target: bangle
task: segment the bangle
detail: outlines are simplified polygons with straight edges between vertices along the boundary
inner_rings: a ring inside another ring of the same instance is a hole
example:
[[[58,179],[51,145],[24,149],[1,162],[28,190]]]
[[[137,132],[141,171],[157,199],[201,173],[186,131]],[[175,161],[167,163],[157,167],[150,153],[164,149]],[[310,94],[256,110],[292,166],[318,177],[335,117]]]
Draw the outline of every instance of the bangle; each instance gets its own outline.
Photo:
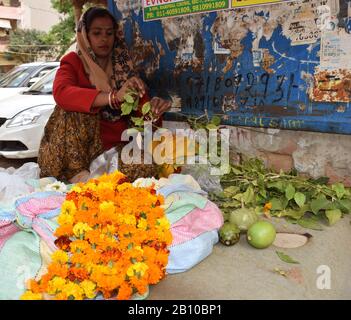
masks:
[[[111,100],[111,95],[113,92],[113,90],[111,90],[109,94],[109,104],[110,108],[114,109],[113,108],[113,106]]]

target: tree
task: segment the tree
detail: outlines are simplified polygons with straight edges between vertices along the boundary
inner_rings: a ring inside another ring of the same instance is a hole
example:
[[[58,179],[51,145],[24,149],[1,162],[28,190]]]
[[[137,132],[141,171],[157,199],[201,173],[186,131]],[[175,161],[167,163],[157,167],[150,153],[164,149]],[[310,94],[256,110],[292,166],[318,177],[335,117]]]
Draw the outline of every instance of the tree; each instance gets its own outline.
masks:
[[[87,8],[97,3],[102,4],[107,2],[104,0],[93,0],[89,1],[83,0],[51,0],[52,7],[63,15],[59,23],[53,26],[48,33],[42,32],[35,30],[19,30],[10,33],[10,42],[7,54],[11,59],[11,55],[15,55],[25,62],[35,61],[43,57],[48,60],[56,60],[60,58],[74,42],[75,38],[75,18],[77,18],[77,12],[81,11],[83,7]]]
[[[10,41],[7,54],[10,56],[14,55],[22,61],[27,62],[35,61],[41,56],[49,60],[53,59],[55,54],[56,46],[49,42],[48,42],[46,38],[47,34],[36,30],[22,29],[18,29],[18,30],[10,32]]]
[[[66,16],[57,24],[52,27],[47,37],[48,41],[59,43],[62,45],[61,49],[59,53],[60,56],[67,50],[74,40],[75,34],[75,23],[74,12],[72,4],[70,0],[51,0],[52,5],[54,9],[55,9],[60,13]]]

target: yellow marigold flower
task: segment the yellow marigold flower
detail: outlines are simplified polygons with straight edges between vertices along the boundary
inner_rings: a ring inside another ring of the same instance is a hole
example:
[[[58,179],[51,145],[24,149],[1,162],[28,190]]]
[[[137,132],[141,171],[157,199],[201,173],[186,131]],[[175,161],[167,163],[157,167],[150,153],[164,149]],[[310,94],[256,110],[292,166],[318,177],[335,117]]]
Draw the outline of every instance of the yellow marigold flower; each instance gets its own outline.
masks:
[[[147,220],[143,218],[141,218],[138,223],[137,227],[142,230],[146,230],[148,226]]]
[[[75,236],[79,238],[81,234],[83,236],[86,231],[89,231],[93,229],[86,223],[78,222],[73,228],[73,232]]]
[[[82,184],[80,183],[75,185],[70,189],[70,192],[75,192],[79,193],[82,192]]]
[[[164,229],[170,229],[170,224],[169,220],[165,217],[162,218],[158,219],[157,218],[158,226],[159,228]]]
[[[101,212],[112,213],[112,215],[115,211],[115,207],[113,202],[109,201],[105,201],[103,202],[99,205],[99,208]]]
[[[48,283],[48,288],[47,290],[49,294],[53,295],[57,293],[58,292],[62,291],[66,283],[66,280],[61,277],[54,277],[54,279],[50,280]]]
[[[72,215],[64,213],[61,213],[59,216],[57,222],[58,220],[59,225],[69,225],[73,223],[74,221],[74,219]]]
[[[56,250],[52,255],[52,261],[55,262],[62,264],[65,264],[69,259],[69,257],[67,253],[61,250]]]
[[[37,293],[33,293],[30,291],[26,291],[20,298],[20,300],[43,300],[42,294],[39,293],[35,294]]]
[[[135,250],[139,251],[140,253],[144,253],[144,250],[140,247],[142,246],[135,246],[134,249]]]
[[[70,297],[70,296],[74,298],[74,300],[82,300],[83,298],[84,290],[77,284],[73,282],[67,282],[62,289],[62,291],[69,299]]]
[[[141,277],[142,277],[147,270],[149,268],[147,264],[141,262],[137,262],[129,267],[127,271],[127,275],[130,277],[132,277],[136,274],[134,273],[140,273]]]
[[[94,182],[88,182],[84,185],[84,189],[87,190],[95,191],[99,188],[98,187]]]
[[[100,192],[106,190],[113,190],[114,188],[114,184],[110,182],[100,182],[96,188],[97,191]]]
[[[95,283],[89,280],[85,280],[79,284],[84,291],[84,295],[85,294],[87,298],[92,299],[96,296],[95,290],[96,286],[96,284]]]
[[[71,200],[67,200],[63,202],[61,209],[61,214],[63,214],[74,215],[76,211],[76,207],[73,201]]]
[[[128,214],[129,215],[124,215],[123,220],[124,220],[124,224],[125,223],[128,225],[136,225],[136,220],[135,216]]]

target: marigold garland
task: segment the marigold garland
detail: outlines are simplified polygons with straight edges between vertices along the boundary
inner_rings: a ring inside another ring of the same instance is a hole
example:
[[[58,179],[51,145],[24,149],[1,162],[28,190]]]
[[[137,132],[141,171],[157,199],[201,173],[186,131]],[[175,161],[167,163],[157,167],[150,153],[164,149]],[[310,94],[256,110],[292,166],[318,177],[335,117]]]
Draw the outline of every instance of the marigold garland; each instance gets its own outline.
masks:
[[[164,200],[162,196],[157,195],[153,188],[136,188],[126,181],[126,177],[121,173],[117,171],[115,173],[75,185],[67,195],[58,218],[59,226],[54,234],[58,239],[54,242],[59,249],[52,254],[52,261],[48,268],[48,272],[38,281],[30,280],[29,285],[29,290],[22,295],[21,299],[40,299],[47,298],[76,300],[85,299],[93,299],[100,293],[106,298],[129,299],[136,293],[143,295],[148,289],[148,285],[157,283],[164,277],[169,253],[167,247],[172,241],[169,222],[162,207]]]

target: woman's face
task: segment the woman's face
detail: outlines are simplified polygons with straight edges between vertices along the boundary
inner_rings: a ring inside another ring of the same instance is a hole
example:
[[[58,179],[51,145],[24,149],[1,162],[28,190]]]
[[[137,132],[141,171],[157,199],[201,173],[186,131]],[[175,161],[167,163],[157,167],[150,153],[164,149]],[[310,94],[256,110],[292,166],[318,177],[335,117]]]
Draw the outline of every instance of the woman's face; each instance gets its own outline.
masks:
[[[94,19],[90,26],[88,34],[88,38],[90,42],[91,47],[95,54],[99,58],[104,58],[108,57],[111,52],[113,48],[115,37],[115,33],[112,20],[108,17],[100,17]]]

